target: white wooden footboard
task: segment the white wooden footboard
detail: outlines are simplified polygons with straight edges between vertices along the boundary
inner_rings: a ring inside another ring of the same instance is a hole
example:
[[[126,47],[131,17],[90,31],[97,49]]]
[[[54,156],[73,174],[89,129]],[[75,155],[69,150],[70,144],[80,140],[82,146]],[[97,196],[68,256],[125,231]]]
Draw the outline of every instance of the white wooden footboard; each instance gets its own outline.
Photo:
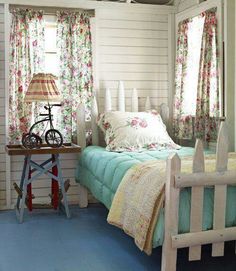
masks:
[[[162,254],[162,271],[176,271],[177,253],[177,248],[189,247],[189,260],[201,260],[201,245],[208,244],[212,244],[212,256],[224,256],[224,241],[236,240],[236,227],[225,228],[226,212],[226,199],[227,185],[236,185],[236,171],[227,171],[228,157],[228,141],[226,124],[222,121],[219,133],[217,145],[216,162],[216,171],[209,173],[204,172],[204,160],[203,147],[201,141],[197,140],[195,155],[193,159],[193,173],[189,174],[184,174],[180,172],[181,165],[181,161],[177,154],[172,155],[168,158],[167,165],[167,178],[166,189],[165,212],[165,232],[163,249]],[[191,187],[192,191],[191,206],[190,233],[178,234],[178,222],[179,200],[180,188]],[[203,197],[204,195],[204,186],[214,186],[214,209],[213,230],[202,231]]]

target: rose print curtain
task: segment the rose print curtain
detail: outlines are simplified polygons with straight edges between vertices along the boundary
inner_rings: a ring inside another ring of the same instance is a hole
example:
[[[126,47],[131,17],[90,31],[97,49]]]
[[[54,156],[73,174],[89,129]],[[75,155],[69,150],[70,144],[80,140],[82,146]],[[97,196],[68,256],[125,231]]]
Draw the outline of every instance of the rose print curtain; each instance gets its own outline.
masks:
[[[57,12],[57,43],[60,65],[60,88],[63,99],[62,100],[60,123],[60,130],[63,134],[64,138],[66,142],[71,142],[73,136],[76,132],[76,110],[79,103],[84,103],[89,111],[90,104],[93,93],[92,61],[92,47],[91,43],[90,20],[89,15],[85,13],[63,12]]]
[[[192,117],[189,115],[185,115],[183,111],[183,106],[184,86],[186,77],[188,53],[188,38],[189,20],[186,20],[179,23],[178,27],[177,48],[176,57],[176,61],[175,76],[176,74],[175,83],[175,94],[174,103],[173,120],[174,136],[177,138],[191,138],[193,134],[192,127]]]
[[[195,115],[189,115],[185,114],[183,105],[184,91],[192,91],[184,88],[186,81],[186,73],[188,64],[188,48],[189,26],[191,19],[184,21],[179,24],[177,49],[176,66],[175,92],[173,121],[174,135],[177,139],[193,139],[193,137],[201,138],[207,142],[216,139],[220,109],[219,111],[219,83],[218,60],[217,28],[216,10],[210,10],[199,15],[199,18],[204,18],[204,23],[202,32],[200,57],[196,101],[196,111]]]
[[[208,11],[203,14],[204,18],[205,17],[201,48],[200,65],[198,85],[197,96],[196,119],[195,127],[195,131],[196,137],[205,139],[206,141],[215,140],[217,139],[217,133],[219,117],[220,110],[219,109],[219,86],[218,57],[217,34],[217,24],[216,11]]]
[[[24,96],[30,81],[33,73],[42,72],[44,65],[44,29],[43,12],[41,11],[26,10],[20,9],[16,9],[12,11],[12,19],[10,37],[10,59],[9,82],[9,142],[14,143],[21,141],[22,134],[28,132],[31,125],[33,115],[37,115],[39,105],[36,104],[33,108],[32,105],[24,102]]]

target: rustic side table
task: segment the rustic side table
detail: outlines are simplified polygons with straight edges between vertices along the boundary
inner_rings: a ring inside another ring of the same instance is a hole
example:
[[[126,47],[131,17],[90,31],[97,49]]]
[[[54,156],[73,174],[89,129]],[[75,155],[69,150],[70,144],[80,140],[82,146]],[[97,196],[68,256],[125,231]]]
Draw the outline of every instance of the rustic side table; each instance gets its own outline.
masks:
[[[42,145],[42,147],[38,149],[27,149],[20,145],[6,145],[6,151],[10,156],[17,155],[24,155],[24,164],[19,188],[16,183],[14,186],[18,194],[16,206],[16,214],[19,221],[21,224],[23,222],[24,210],[26,205],[31,212],[33,208],[52,208],[56,210],[58,207],[65,212],[66,216],[70,219],[70,212],[69,210],[66,192],[69,188],[69,184],[65,182],[62,176],[62,173],[59,156],[60,154],[71,153],[78,153],[82,150],[78,145],[72,144],[65,144],[62,146],[53,148],[46,145]],[[33,204],[32,201],[33,197],[31,184],[39,178],[42,174],[45,174],[52,179],[51,188],[51,204]],[[52,156],[41,164],[36,163],[32,158],[33,155],[45,155],[46,153]]]

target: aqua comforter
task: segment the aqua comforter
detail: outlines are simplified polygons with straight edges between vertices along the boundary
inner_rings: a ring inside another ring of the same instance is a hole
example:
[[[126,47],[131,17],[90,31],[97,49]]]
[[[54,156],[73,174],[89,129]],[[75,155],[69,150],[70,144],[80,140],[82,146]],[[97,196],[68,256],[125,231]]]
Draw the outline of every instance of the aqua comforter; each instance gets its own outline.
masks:
[[[123,177],[129,168],[134,165],[148,160],[159,159],[166,159],[172,151],[168,150],[156,151],[148,151],[139,153],[131,152],[116,153],[106,151],[104,148],[96,146],[90,146],[83,151],[79,160],[76,172],[76,181],[87,187],[91,191],[95,198],[101,202],[109,209],[111,205],[114,195]],[[191,194],[189,189],[185,189],[181,191],[180,199],[179,226],[179,232],[185,232],[189,231],[190,221],[190,210]],[[203,228],[204,230],[212,228],[213,214],[213,205],[214,191],[210,188],[205,189],[204,200]],[[236,187],[228,187],[226,220],[227,226],[236,225]],[[153,248],[162,245],[164,233],[164,211],[163,209],[157,222],[153,240]],[[192,155],[194,150],[193,148],[184,147],[176,151],[180,157]],[[231,207],[235,205],[235,209]]]

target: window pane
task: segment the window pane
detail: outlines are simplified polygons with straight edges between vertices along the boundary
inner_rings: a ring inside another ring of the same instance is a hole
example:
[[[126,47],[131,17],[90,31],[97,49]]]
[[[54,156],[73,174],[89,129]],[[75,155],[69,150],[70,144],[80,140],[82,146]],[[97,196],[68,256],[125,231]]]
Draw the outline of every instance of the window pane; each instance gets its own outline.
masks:
[[[45,51],[48,52],[56,52],[57,48],[56,50],[56,27],[51,26],[47,26],[46,24],[45,31]]]
[[[195,115],[196,111],[196,104],[197,92],[198,80],[199,66],[201,50],[201,44],[203,31],[204,21],[204,17],[198,16],[194,18],[189,24],[188,41],[188,50],[187,69],[186,80],[184,85],[183,108],[184,114],[189,115]]]
[[[59,75],[59,63],[58,58],[56,52],[55,54],[47,53],[45,55],[45,72],[47,73],[51,73],[57,76]]]

